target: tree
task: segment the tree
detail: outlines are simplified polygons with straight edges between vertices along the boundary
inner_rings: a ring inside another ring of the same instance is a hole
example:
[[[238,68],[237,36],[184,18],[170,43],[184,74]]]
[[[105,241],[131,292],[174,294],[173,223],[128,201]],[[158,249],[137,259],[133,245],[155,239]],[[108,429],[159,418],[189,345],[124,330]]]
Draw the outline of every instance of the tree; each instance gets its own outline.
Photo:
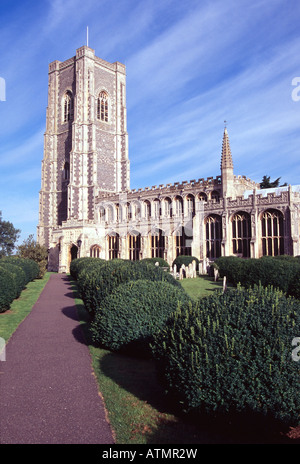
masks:
[[[15,247],[15,244],[20,235],[21,230],[15,228],[12,223],[8,221],[4,221],[2,218],[2,211],[0,211],[0,258],[4,256],[7,256],[12,254]]]
[[[17,253],[19,257],[31,259],[38,263],[40,269],[40,273],[39,277],[42,278],[46,271],[47,265],[48,256],[48,252],[46,247],[38,244],[34,238],[32,233],[28,238],[24,240],[22,244],[17,247]]]
[[[263,176],[262,182],[260,183],[260,187],[261,189],[270,188],[275,188],[280,186],[279,183],[281,178],[282,177],[277,178],[275,181],[271,182],[270,180],[270,176],[265,176],[267,175]],[[285,183],[281,185],[281,186],[285,186],[288,184],[286,183]]]

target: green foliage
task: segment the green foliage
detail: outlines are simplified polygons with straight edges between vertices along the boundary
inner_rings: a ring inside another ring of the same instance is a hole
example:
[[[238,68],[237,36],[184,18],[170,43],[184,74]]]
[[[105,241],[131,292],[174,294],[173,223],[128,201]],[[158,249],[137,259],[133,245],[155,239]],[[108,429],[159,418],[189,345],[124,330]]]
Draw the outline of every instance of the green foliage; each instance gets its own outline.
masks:
[[[184,263],[185,266],[187,266],[195,260],[196,262],[197,268],[199,264],[199,260],[196,257],[192,256],[179,255],[175,259],[172,264],[172,266],[173,268],[176,263],[177,269],[181,267]]]
[[[14,298],[16,298],[20,295],[26,284],[26,275],[22,268],[19,266],[12,264],[8,262],[3,262],[3,260],[0,260],[0,267],[5,269],[11,273],[13,277],[15,283],[16,293]]]
[[[290,287],[296,275],[300,270],[300,260],[291,256],[284,256],[270,257],[266,256],[258,259],[246,259],[235,257],[223,257],[219,258],[215,261],[215,265],[219,270],[220,277],[227,276],[227,281],[236,286],[239,282],[243,286],[247,288],[260,283],[264,286],[271,285],[282,290],[285,294],[290,294]]]
[[[15,279],[15,275],[8,271],[4,266],[0,266],[0,312],[3,312],[9,309],[11,303],[14,299],[16,297],[17,291]]]
[[[76,280],[78,279],[79,273],[83,270],[92,269],[90,270],[95,269],[101,265],[102,264],[106,262],[106,261],[100,258],[85,257],[79,258],[73,260],[70,265],[70,273],[72,277]]]
[[[89,313],[93,316],[101,304],[102,300],[116,288],[120,284],[132,280],[145,279],[155,281],[165,281],[175,286],[181,287],[180,283],[175,280],[170,274],[159,267],[153,265],[142,261],[133,262],[128,260],[114,259],[103,264],[96,269],[82,269],[78,277],[78,285],[80,294]]]
[[[15,247],[15,243],[17,240],[21,231],[20,230],[15,228],[11,222],[2,220],[2,213],[0,210],[0,258],[4,256],[8,256],[11,255]]]
[[[23,241],[23,243],[17,247],[17,255],[21,258],[29,259],[34,261],[38,264],[39,268],[39,273],[38,277],[42,279],[47,269],[48,253],[47,248],[37,243],[33,235],[29,235],[27,239]]]
[[[136,280],[121,284],[108,295],[104,298],[92,324],[92,328],[93,340],[106,348],[114,351],[119,350],[146,356],[150,354],[149,345],[154,334],[162,328],[171,314],[176,310],[179,302],[184,302],[191,301],[183,289],[164,281],[155,282],[147,280]]]
[[[155,336],[152,347],[160,378],[167,392],[184,411],[198,417],[205,412],[213,416],[251,415],[279,420],[290,425],[299,424],[300,399],[299,390],[299,366],[291,358],[291,341],[298,333],[300,325],[300,302],[293,298],[286,298],[282,292],[271,287],[255,286],[249,289],[238,288],[224,293],[216,292],[210,296],[181,307],[171,317],[163,330]]]
[[[40,272],[38,264],[34,261],[30,259],[26,258],[23,258],[15,256],[11,256],[9,257],[5,257],[1,259],[1,263],[8,263],[19,267],[24,271],[26,279],[25,284],[25,285],[29,282],[39,277],[39,272]]]
[[[141,261],[143,262],[152,264],[156,265],[154,264],[158,263],[160,267],[164,267],[168,269],[170,268],[170,267],[167,261],[162,258],[158,257],[153,257],[155,258],[145,258]]]

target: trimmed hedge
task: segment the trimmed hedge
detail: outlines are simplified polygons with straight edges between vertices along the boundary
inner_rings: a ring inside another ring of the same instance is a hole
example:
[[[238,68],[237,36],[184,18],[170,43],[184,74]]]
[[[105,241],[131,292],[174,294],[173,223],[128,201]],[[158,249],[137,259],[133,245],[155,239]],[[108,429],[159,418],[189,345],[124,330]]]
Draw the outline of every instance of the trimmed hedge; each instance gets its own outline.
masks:
[[[295,294],[295,290],[292,291],[291,287],[296,277],[300,272],[300,259],[289,256],[278,256],[276,257],[262,257],[258,259],[246,259],[235,257],[221,257],[216,260],[214,264],[219,270],[220,277],[226,276],[228,281],[235,286],[239,283],[244,287],[249,288],[260,283],[265,287],[270,285],[281,290],[288,295]]]
[[[20,296],[21,291],[24,289],[28,282],[38,278],[40,270],[37,263],[30,259],[22,258],[12,256],[10,257],[5,257],[0,259],[0,312],[6,311],[14,299]]]
[[[104,259],[98,258],[86,257],[82,257],[84,258],[78,258],[72,261],[70,265],[70,273],[72,277],[76,280],[78,280],[78,279],[80,272],[89,268],[92,269],[97,267],[102,264],[106,262]]]
[[[210,296],[178,309],[169,320],[166,327],[155,337],[152,347],[160,379],[168,393],[183,411],[199,418],[201,414],[207,413],[211,416],[239,417],[241,415],[248,417],[272,418],[290,425],[298,425],[300,406],[299,383],[299,366],[291,357],[293,338],[299,335],[300,319],[300,302],[292,297],[286,298],[282,292],[271,287],[255,286],[249,289],[238,288],[224,293],[215,292]]]
[[[16,286],[15,278],[13,274],[6,269],[5,267],[1,266],[0,269],[0,312],[3,312],[9,309],[10,305],[16,296],[17,291]]]
[[[171,314],[177,309],[179,302],[185,303],[191,300],[183,289],[164,281],[154,282],[147,280],[135,280],[120,285],[116,288],[103,300],[94,320],[91,325],[91,329],[93,336],[93,340],[108,349],[114,351],[119,350],[145,356],[152,354],[148,344],[152,341],[153,334],[159,331],[164,325]]]
[[[173,276],[159,267],[140,261],[135,262],[128,260],[115,259],[107,262],[95,269],[82,270],[78,277],[78,285],[80,293],[86,308],[92,317],[100,306],[103,299],[115,289],[118,285],[132,280],[145,279],[158,282],[163,281],[170,283],[174,286],[181,287],[181,284],[175,280]]]

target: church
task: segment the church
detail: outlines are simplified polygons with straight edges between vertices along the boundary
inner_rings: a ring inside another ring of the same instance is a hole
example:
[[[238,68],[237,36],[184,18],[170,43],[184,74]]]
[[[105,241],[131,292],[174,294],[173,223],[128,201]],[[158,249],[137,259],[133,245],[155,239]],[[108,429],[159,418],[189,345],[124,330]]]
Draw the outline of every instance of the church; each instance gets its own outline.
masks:
[[[152,257],[162,257],[170,264],[179,255],[192,255],[203,261],[210,262],[221,256],[239,256],[244,258],[283,255],[300,255],[300,186],[287,186],[274,189],[260,189],[260,185],[245,176],[235,175],[227,128],[225,126],[220,148],[220,173],[214,177],[177,182],[164,185],[155,185],[139,189],[130,190],[130,165],[128,153],[128,141],[126,107],[126,67],[118,62],[110,63],[97,57],[94,50],[85,45],[76,50],[75,56],[63,62],[57,60],[49,64],[48,104],[46,114],[41,187],[39,195],[39,221],[37,231],[38,242],[49,250],[48,267],[49,271],[68,272],[71,260],[81,257],[99,257],[107,260],[117,258],[136,260]]]

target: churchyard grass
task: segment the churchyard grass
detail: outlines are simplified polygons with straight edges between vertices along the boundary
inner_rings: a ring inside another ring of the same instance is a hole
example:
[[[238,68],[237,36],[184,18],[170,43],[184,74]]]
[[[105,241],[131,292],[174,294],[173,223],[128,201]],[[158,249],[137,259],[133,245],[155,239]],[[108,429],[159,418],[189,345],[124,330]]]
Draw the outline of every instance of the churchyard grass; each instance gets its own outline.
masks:
[[[49,279],[51,274],[47,272],[42,279],[37,279],[33,281],[28,283],[26,287],[21,293],[20,297],[14,300],[11,305],[10,309],[0,314],[0,336],[7,342],[18,326],[30,312],[35,303],[39,297],[41,293]]]
[[[94,372],[107,409],[108,417],[115,434],[116,443],[121,444],[193,444],[207,442],[208,438],[204,436],[204,432],[176,415],[172,406],[167,404],[162,388],[157,380],[154,365],[152,361],[123,355],[105,350],[93,345],[89,329],[89,316],[82,301],[76,294],[76,283],[70,277],[75,297],[79,318],[91,355]],[[184,280],[183,285],[192,298],[209,295],[213,291],[222,287],[222,281],[214,282],[212,278],[199,277]]]

